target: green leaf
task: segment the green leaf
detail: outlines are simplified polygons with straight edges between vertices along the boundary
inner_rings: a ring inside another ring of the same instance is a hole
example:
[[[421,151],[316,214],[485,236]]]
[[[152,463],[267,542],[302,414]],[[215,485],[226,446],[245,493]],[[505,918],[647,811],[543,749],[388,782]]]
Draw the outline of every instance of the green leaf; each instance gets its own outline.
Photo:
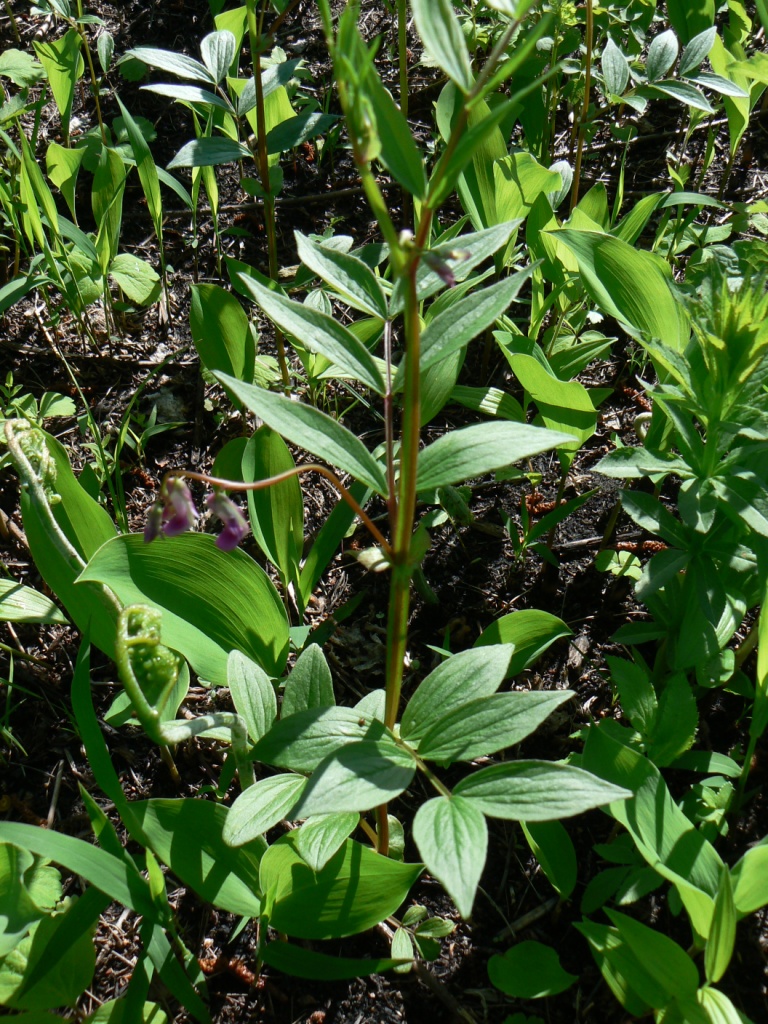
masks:
[[[227,74],[237,55],[237,42],[235,36],[227,29],[210,33],[203,38],[200,45],[201,54],[204,63],[216,84],[222,81]]]
[[[474,699],[494,694],[508,674],[508,669],[514,649],[513,644],[498,644],[482,651],[468,650],[451,656],[425,677],[409,700],[402,717],[400,732],[402,738],[413,744],[420,740],[428,729],[433,726],[449,712],[465,705]]]
[[[139,125],[117,96],[116,98],[120,108],[126,132],[136,165],[139,177],[156,234],[162,248],[163,228],[162,197],[160,192],[158,169],[153,158],[146,139]]]
[[[469,92],[473,84],[473,78],[468,48],[456,14],[448,0],[412,0],[412,9],[418,33],[428,54],[447,75],[465,93]]]
[[[472,291],[469,295],[446,309],[429,322],[422,335],[420,366],[422,371],[436,364],[449,355],[463,348],[483,331],[490,327],[509,307],[532,272],[532,267],[508,277],[484,289]],[[394,382],[395,391],[402,386],[402,363]]]
[[[66,148],[52,141],[46,151],[46,171],[51,182],[60,190],[66,201],[72,215],[76,220],[75,207],[75,196],[78,173],[86,152],[85,148]]]
[[[362,85],[363,95],[369,106],[375,125],[379,150],[377,157],[399,184],[417,199],[425,199],[427,186],[423,160],[416,145],[408,123],[389,92],[384,86],[372,66]]]
[[[333,956],[283,942],[275,941],[267,944],[263,950],[262,957],[265,963],[291,976],[328,982],[368,976],[382,973],[409,961],[384,958],[358,959]]]
[[[533,664],[556,640],[573,635],[571,629],[559,618],[547,612],[534,609],[523,609],[500,617],[483,631],[475,643],[475,647],[485,647],[498,644],[513,644],[515,650],[507,671],[507,678],[512,678]]]
[[[709,1024],[751,1024],[750,1020],[736,1008],[730,999],[726,994],[708,986],[704,986],[697,991],[697,998],[700,1004],[706,1012]]]
[[[561,704],[573,696],[572,691],[538,692],[529,691],[497,694],[474,699],[442,715],[424,734],[417,746],[419,757],[440,762],[471,761],[478,757],[489,755],[519,742],[530,734]]]
[[[156,271],[146,262],[129,253],[120,253],[114,258],[109,266],[109,273],[114,282],[120,287],[130,301],[145,306],[150,305],[159,297],[160,287],[160,278]]]
[[[137,47],[127,51],[122,59],[133,58],[141,61],[150,66],[188,80],[206,82],[211,85],[216,85],[216,80],[213,74],[202,64],[193,58],[166,50],[153,47]]]
[[[679,38],[685,43],[689,42],[696,34],[704,31],[714,24],[716,9],[715,0],[698,0],[694,5],[688,0],[667,0],[667,15]]]
[[[649,83],[653,83],[664,77],[676,61],[679,48],[677,37],[671,29],[655,35],[650,45],[646,60],[646,72]]]
[[[209,681],[227,685],[227,659],[231,650],[238,650],[262,666],[268,674],[279,675],[285,666],[288,650],[288,627],[284,607],[271,581],[255,562],[240,549],[226,554],[217,548],[212,537],[199,534],[187,534],[148,545],[136,534],[115,538],[102,546],[80,575],[77,582],[97,581],[111,587],[123,604],[149,603],[163,610],[163,643],[183,653],[198,674]],[[212,581],[207,588],[200,588],[200,579]],[[258,618],[254,619],[253,608],[259,608]]]
[[[570,433],[575,440],[560,446],[566,450],[575,451],[594,434],[597,420],[597,412],[585,387],[578,381],[561,381],[547,371],[535,357],[523,354],[508,355],[509,363],[520,383],[536,403],[546,428]]]
[[[264,489],[248,492],[249,515],[254,537],[266,555],[278,569],[284,586],[297,583],[303,548],[303,499],[298,476],[293,476]],[[280,435],[265,425],[257,430],[244,446],[239,469],[234,474],[248,483],[266,479],[294,469],[295,463],[290,451]]]
[[[263,286],[253,279],[242,274],[237,274],[240,283],[270,318],[287,333],[296,338],[298,344],[309,352],[322,354],[344,371],[368,386],[379,395],[383,395],[385,388],[383,380],[373,357],[365,346],[348,330],[330,316],[306,305],[289,299],[277,292]]]
[[[183,799],[155,799],[131,802],[131,809],[136,815],[154,853],[182,882],[190,887],[204,900],[226,911],[243,916],[258,917],[262,910],[259,883],[259,858],[265,844],[257,842],[247,848],[230,846],[223,840],[223,831],[227,822],[227,809],[221,805],[198,798]]]
[[[287,816],[296,803],[307,783],[307,779],[302,775],[294,774],[279,774],[259,781],[245,789],[236,799],[228,811],[222,834],[223,839],[228,846],[239,847],[262,835]]]
[[[563,242],[577,257],[580,275],[588,292],[603,312],[640,331],[648,338],[658,338],[677,352],[683,352],[688,342],[690,330],[687,316],[681,304],[675,301],[670,285],[671,278],[668,266],[657,255],[637,249],[618,238],[597,232],[562,229],[553,234],[556,239]],[[643,281],[643,288],[638,288],[637,281]]]
[[[508,996],[520,999],[532,999],[555,995],[567,990],[579,978],[563,970],[555,949],[533,940],[526,940],[518,943],[503,954],[492,956],[488,964],[488,975],[493,985]]]
[[[25,873],[34,865],[34,859],[29,852],[3,842],[0,846],[0,906],[2,910],[0,917],[0,959],[10,953],[36,921],[40,920],[44,915],[44,910],[39,907],[25,886]]]
[[[411,782],[416,770],[416,762],[410,754],[398,746],[390,734],[386,732],[377,739],[366,739],[347,744],[329,754],[318,764],[294,810],[295,817],[307,817],[314,814],[333,813],[348,811],[365,811],[385,804],[401,794]]]
[[[126,993],[124,997],[108,1001],[100,1006],[96,1011],[85,1018],[83,1024],[134,1024],[126,1016],[131,1011],[135,1012]],[[135,1024],[169,1024],[165,1013],[157,1003],[146,1001],[140,1009],[140,1017]],[[19,1024],[26,1024],[23,1020]],[[35,1024],[31,1020],[28,1024]]]
[[[231,104],[221,96],[199,86],[191,85],[169,84],[157,83],[142,86],[142,90],[183,102],[205,104],[229,112],[233,110]]]
[[[0,580],[0,621],[11,622],[42,623],[56,623],[67,624],[68,620],[50,599],[30,588],[17,583],[12,580]]]
[[[16,85],[23,89],[36,84],[44,75],[44,70],[40,63],[28,52],[14,48],[6,48],[0,56],[0,77],[7,77]]]
[[[345,302],[360,311],[383,320],[387,318],[387,301],[379,280],[367,264],[355,256],[321,244],[307,237],[299,231],[294,231],[299,258],[312,271],[335,290]]]
[[[577,866],[576,851],[568,833],[558,820],[537,822],[521,822],[523,832],[545,875],[562,899],[568,899],[574,890],[577,879]]]
[[[452,898],[464,919],[470,916],[480,878],[485,865],[488,839],[486,822],[482,813],[466,800],[454,795],[450,798],[442,796],[431,799],[419,807],[413,822],[413,836],[428,871],[438,879]]]
[[[714,113],[714,108],[699,89],[689,83],[679,82],[675,80],[666,80],[655,83],[646,90],[651,95],[659,93],[673,98],[692,108],[701,110],[710,113]]]
[[[216,284],[191,284],[190,328],[195,346],[205,367],[212,372],[218,370],[248,382],[252,379],[255,353],[253,337],[248,319],[241,305],[233,295]]]
[[[312,772],[331,750],[365,739],[379,740],[384,734],[384,726],[379,721],[352,708],[340,707],[315,707],[279,720],[262,740],[258,742],[252,752],[253,759],[281,767],[303,772]]]
[[[357,437],[333,419],[313,408],[255,386],[242,383],[222,373],[215,373],[216,378],[233,393],[248,408],[259,416],[272,428],[291,441],[330,463],[339,467],[383,495],[387,492],[386,477],[381,466]]]
[[[747,850],[731,871],[735,909],[740,917],[750,914],[768,904],[768,845],[760,844]]]
[[[60,38],[51,42],[41,42],[33,40],[34,49],[45,71],[58,110],[62,120],[63,134],[69,136],[69,125],[76,83],[83,73],[84,61],[80,51],[82,40],[78,32],[74,28],[70,28]]]
[[[91,982],[96,962],[96,954],[93,938],[99,916],[108,904],[109,900],[95,889],[89,889],[83,896],[71,903],[64,913],[44,918],[34,926],[30,934],[0,963],[0,1004],[18,1009],[43,1010],[64,1005],[73,1005]]]
[[[658,703],[658,710],[648,737],[647,756],[659,767],[664,767],[670,764],[693,744],[698,724],[698,715],[696,701],[687,676],[682,673],[674,673],[665,682]]]
[[[607,92],[615,96],[622,96],[629,82],[629,65],[625,56],[609,36],[602,54],[601,61],[601,67]]]
[[[0,821],[0,843],[10,843],[50,860],[82,877],[113,900],[151,918],[155,917],[155,912],[147,883],[135,868],[131,868],[122,860],[89,843],[74,837],[29,825]]]
[[[168,170],[180,167],[206,167],[235,162],[252,156],[247,146],[229,139],[208,137],[200,137],[189,142],[181,148],[167,166]]]
[[[326,132],[338,119],[337,115],[318,113],[304,113],[286,119],[269,131],[266,137],[267,154],[281,154],[298,146],[302,143]]]
[[[310,817],[302,827],[294,832],[296,849],[304,861],[315,871],[320,871],[338,851],[343,843],[357,827],[361,816],[356,812],[340,812]]]
[[[267,674],[252,660],[237,650],[232,650],[227,658],[227,682],[236,711],[244,719],[250,739],[255,743],[267,733],[277,719],[277,702],[274,688]]]
[[[617,929],[585,920],[574,925],[588,940],[595,960],[604,978],[614,994],[624,1008],[635,1017],[641,1017],[649,1012],[651,999],[656,1004],[664,1001],[663,993],[655,981],[618,933]]]
[[[728,968],[734,951],[737,919],[730,873],[726,865],[723,865],[711,926],[704,953],[704,961],[706,978],[708,983],[717,983]]]
[[[568,817],[611,802],[624,800],[633,794],[626,789],[605,782],[591,773],[569,765],[539,761],[518,761],[496,765],[483,769],[464,779],[455,787],[454,793],[472,801],[485,815],[510,820],[521,820],[528,823]]]
[[[334,706],[335,702],[331,673],[321,648],[316,644],[312,644],[303,650],[289,676],[285,685],[281,712],[281,716],[285,718],[298,712],[314,708]]]
[[[616,687],[623,711],[633,726],[644,738],[651,734],[656,717],[658,705],[655,691],[648,673],[640,664],[609,656],[606,660],[610,668],[612,681]]]
[[[478,477],[573,440],[570,435],[515,422],[489,422],[451,431],[419,452],[417,485],[419,492],[462,482],[469,478]]]
[[[615,910],[607,909],[606,913],[618,930],[619,934],[665,994],[665,1001],[659,1009],[672,1000],[694,995],[698,988],[699,978],[697,968],[691,959],[680,946],[667,936],[656,931]]]
[[[687,76],[692,71],[700,66],[711,50],[717,33],[716,27],[713,25],[691,38],[683,50],[678,69],[679,76]]]
[[[370,928],[396,911],[423,870],[422,865],[399,863],[349,839],[320,872],[315,872],[304,863],[295,847],[295,841],[290,834],[273,844],[261,860],[260,879],[267,903],[270,926],[289,935],[306,939],[328,939],[354,934]]]

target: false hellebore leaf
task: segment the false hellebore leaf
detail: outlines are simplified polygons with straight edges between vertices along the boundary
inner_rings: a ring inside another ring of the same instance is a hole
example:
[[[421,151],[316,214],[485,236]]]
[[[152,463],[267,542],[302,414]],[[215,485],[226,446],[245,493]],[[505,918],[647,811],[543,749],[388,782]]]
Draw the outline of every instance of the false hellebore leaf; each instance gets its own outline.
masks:
[[[463,918],[469,917],[487,855],[487,826],[482,812],[461,796],[441,796],[430,800],[419,808],[413,823],[413,836],[427,869],[440,881],[453,899]]]

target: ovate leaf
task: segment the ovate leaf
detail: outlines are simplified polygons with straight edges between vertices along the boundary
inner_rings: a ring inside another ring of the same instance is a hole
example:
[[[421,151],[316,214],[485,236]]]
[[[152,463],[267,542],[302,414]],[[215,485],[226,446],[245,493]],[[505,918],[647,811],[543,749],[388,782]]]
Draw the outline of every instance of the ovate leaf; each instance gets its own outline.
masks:
[[[470,917],[476,892],[485,863],[487,852],[487,825],[481,811],[459,796],[452,797],[436,797],[421,805],[413,821],[413,837],[428,870],[440,881],[454,901],[463,918]]]

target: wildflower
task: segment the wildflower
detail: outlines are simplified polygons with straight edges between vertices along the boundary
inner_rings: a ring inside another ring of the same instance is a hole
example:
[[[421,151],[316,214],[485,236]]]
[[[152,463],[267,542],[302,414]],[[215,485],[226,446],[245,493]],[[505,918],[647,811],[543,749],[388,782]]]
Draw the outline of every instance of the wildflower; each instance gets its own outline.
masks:
[[[152,505],[144,531],[144,541],[149,544],[162,533],[169,537],[176,536],[192,528],[198,516],[189,489],[181,477],[176,477],[162,487],[158,500]]]
[[[224,524],[224,528],[216,540],[216,544],[222,551],[233,551],[250,531],[247,521],[238,507],[224,492],[215,491],[206,497],[206,503],[209,508]]]
[[[173,537],[192,529],[198,516],[190,491],[182,478],[176,477],[171,480],[162,496],[165,502],[164,519],[162,530],[166,536]]]

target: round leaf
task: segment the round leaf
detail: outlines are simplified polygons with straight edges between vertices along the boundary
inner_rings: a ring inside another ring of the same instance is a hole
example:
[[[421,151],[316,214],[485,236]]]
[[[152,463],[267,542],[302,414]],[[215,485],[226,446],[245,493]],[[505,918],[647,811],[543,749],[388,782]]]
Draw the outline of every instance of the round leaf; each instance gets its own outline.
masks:
[[[556,951],[550,947],[533,940],[526,940],[508,950],[504,955],[491,957],[488,966],[489,977],[494,986],[509,996],[525,999],[539,998],[558,994],[566,990],[577,980],[577,976],[568,973],[561,966]]]

